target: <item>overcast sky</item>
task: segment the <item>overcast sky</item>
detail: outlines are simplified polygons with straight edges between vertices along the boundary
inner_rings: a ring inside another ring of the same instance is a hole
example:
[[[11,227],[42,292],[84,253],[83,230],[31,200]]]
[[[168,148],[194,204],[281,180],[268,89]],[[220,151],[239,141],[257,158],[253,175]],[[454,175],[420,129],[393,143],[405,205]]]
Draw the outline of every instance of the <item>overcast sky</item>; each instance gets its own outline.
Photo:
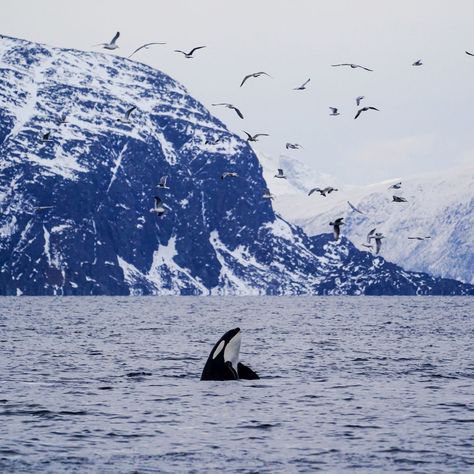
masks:
[[[319,171],[334,175],[340,182],[360,184],[474,163],[474,58],[465,54],[465,50],[474,52],[474,0],[468,0],[238,0],[79,0],[1,0],[0,33],[56,46],[91,50],[93,44],[110,40],[117,30],[121,32],[117,54],[126,56],[143,42],[164,41],[168,44],[138,53],[136,59],[162,70],[185,85],[192,95],[206,105],[235,132],[243,136],[242,130],[271,134],[256,144],[258,151],[277,157],[287,153],[284,146],[287,141],[300,143],[305,149],[291,152]],[[367,96],[363,104],[378,107],[381,112],[369,111],[354,121],[357,95]],[[242,110],[246,120],[241,120],[230,110],[210,107],[212,102],[232,102]],[[254,79],[239,88],[243,75],[263,69],[273,77]],[[188,49],[206,44],[193,60],[187,60],[173,49]],[[353,62],[372,68],[374,72],[329,66],[340,62]],[[312,79],[306,91],[291,90],[308,78]],[[341,116],[329,117],[329,106],[340,107]],[[424,66],[413,67],[412,62],[423,59]]]

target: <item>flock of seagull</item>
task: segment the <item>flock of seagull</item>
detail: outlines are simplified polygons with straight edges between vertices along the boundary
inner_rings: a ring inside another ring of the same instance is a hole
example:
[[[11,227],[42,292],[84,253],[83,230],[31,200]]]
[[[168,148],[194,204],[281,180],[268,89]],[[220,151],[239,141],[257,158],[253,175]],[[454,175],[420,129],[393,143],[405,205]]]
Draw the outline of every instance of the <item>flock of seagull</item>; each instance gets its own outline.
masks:
[[[385,236],[374,227],[367,235],[367,239],[363,246],[372,250],[375,254],[379,254]],[[360,107],[353,118],[358,119],[363,112],[374,111],[381,111],[373,106],[360,106],[365,97],[361,95],[355,98],[356,106]],[[162,216],[168,208],[158,195],[154,197],[154,206],[150,211]],[[309,190],[308,197],[317,192],[321,197],[326,197],[339,189],[330,186],[323,188],[316,187]],[[339,240],[344,219],[340,217],[329,223],[332,227],[335,241]],[[110,42],[100,43],[93,46],[100,46],[107,50],[114,50],[118,48],[117,41],[121,35],[118,31]],[[244,86],[248,80],[258,78],[263,76],[271,78],[272,76],[264,71],[258,71],[244,76],[239,87]],[[240,119],[244,119],[244,115],[235,105],[226,102],[210,104],[216,107],[225,107],[235,112]],[[173,50],[188,59],[194,58],[194,54],[207,46],[197,46],[188,51],[178,50]],[[354,69],[361,69],[373,73],[373,69],[354,63],[331,64],[332,67],[348,67]],[[135,49],[127,58],[130,58],[140,51],[156,45],[162,45],[167,44],[162,42],[150,42],[142,45]],[[260,137],[268,137],[268,133],[260,133],[254,134],[244,131],[248,142],[257,142]],[[130,123],[130,116],[137,107],[133,106],[127,110],[124,116],[117,120],[123,123]],[[170,189],[167,185],[167,176],[163,176],[157,186],[160,190]],[[221,179],[237,178],[239,173],[227,171],[221,175]],[[303,148],[300,144],[287,142],[286,150],[297,150]],[[298,91],[305,91],[311,80],[309,77],[305,82],[292,90]],[[406,203],[407,199],[393,193],[392,202],[397,203]],[[284,179],[288,178],[280,167],[274,177],[278,179]],[[411,236],[407,239],[421,241],[430,239],[430,236]],[[340,112],[337,107],[329,107],[331,116],[339,116]],[[263,199],[274,199],[268,187],[263,194]],[[389,190],[401,190],[402,182],[390,185]],[[347,201],[350,208],[355,212],[366,215],[360,210],[349,201]],[[219,138],[206,140],[206,145],[213,145],[219,142]],[[411,66],[418,67],[423,65],[422,59],[417,59]],[[50,137],[50,131],[42,137],[47,141]],[[465,51],[467,55],[474,56],[473,52]]]

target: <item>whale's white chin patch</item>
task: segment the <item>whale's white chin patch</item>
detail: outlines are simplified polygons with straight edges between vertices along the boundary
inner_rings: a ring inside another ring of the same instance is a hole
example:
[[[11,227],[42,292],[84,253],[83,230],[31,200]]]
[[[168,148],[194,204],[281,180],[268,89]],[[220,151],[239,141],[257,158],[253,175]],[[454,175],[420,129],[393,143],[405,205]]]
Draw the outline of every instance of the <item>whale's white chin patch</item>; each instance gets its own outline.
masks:
[[[222,350],[225,344],[225,342],[226,341],[222,340],[217,347],[214,352],[212,358],[215,359],[219,354]]]
[[[241,341],[241,332],[239,331],[227,344],[224,351],[224,361],[226,362],[230,361],[234,369],[237,369],[237,365],[239,361],[239,357]]]

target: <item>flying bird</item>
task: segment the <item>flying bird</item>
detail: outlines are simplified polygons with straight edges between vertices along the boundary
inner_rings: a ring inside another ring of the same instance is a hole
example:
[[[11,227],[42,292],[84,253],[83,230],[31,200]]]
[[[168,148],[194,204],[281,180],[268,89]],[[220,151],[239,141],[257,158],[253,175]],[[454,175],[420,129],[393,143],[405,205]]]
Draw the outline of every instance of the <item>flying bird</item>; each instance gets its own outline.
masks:
[[[162,177],[161,178],[159,184],[156,186],[162,189],[170,189],[167,185],[167,180],[168,176],[166,175]]]
[[[240,110],[236,107],[233,105],[229,103],[213,103],[212,106],[223,106],[230,109],[234,110],[238,116],[242,119],[244,119],[244,117]]]
[[[177,52],[182,53],[185,57],[186,58],[193,58],[193,53],[198,50],[207,47],[205,46],[200,46],[193,48],[191,51],[187,52],[180,50],[175,50],[175,52]]]
[[[47,206],[37,206],[33,207],[33,210],[36,211],[40,211],[50,209],[55,207],[51,205]]]
[[[338,108],[332,107],[328,107],[331,109],[331,113],[328,115],[333,116],[337,116],[341,114],[338,112]]]
[[[166,208],[162,200],[157,196],[155,196],[154,199],[154,207],[150,209],[150,212],[156,213],[158,216],[162,216],[166,211]]]
[[[386,237],[381,233],[376,233],[375,235],[370,238],[373,238],[375,241],[375,254],[378,255],[380,251],[382,243],[382,239]]]
[[[423,65],[423,63],[421,59],[417,60],[411,65],[414,66],[419,66]]]
[[[406,198],[393,195],[393,199],[392,202],[407,202],[407,199]]]
[[[339,190],[331,186],[329,186],[322,189],[320,188],[314,188],[309,191],[308,196],[310,196],[315,192],[319,192],[322,196],[326,197],[327,194],[329,194],[334,191],[338,191]]]
[[[49,131],[43,134],[41,139],[44,141],[48,141],[50,139],[51,135],[51,131]]]
[[[298,149],[302,148],[302,146],[296,143],[291,143],[287,142],[285,146],[287,150],[288,149]]]
[[[402,185],[402,182],[398,182],[393,184],[387,189],[400,189]]]
[[[370,243],[370,242],[376,230],[376,228],[375,228],[370,231],[369,232],[367,235],[367,243],[371,244]]]
[[[306,86],[310,81],[312,79],[308,78],[308,80],[301,85],[293,89],[294,90],[305,90],[306,88]]]
[[[64,114],[58,119],[58,122],[57,122],[59,126],[64,124],[67,123],[67,116],[68,115]]]
[[[332,67],[347,66],[348,66],[354,69],[356,68],[360,68],[365,70],[368,71],[373,72],[373,70],[363,66],[351,63],[343,63],[341,64],[335,64],[331,65]]]
[[[110,50],[114,50],[118,48],[119,47],[116,43],[120,35],[120,32],[117,32],[113,38],[109,43],[102,43],[94,45],[92,46],[101,46],[105,49]]]
[[[359,96],[355,98],[356,102],[356,105],[359,106],[360,106],[361,101],[366,98],[364,97],[366,96]]]
[[[334,239],[337,241],[339,239],[340,233],[340,226],[344,224],[344,222],[342,222],[344,218],[339,218],[334,221],[335,222],[330,222],[329,225],[333,226]]]
[[[378,111],[380,110],[374,107],[370,106],[368,107],[364,107],[358,110],[354,118],[355,119],[357,119],[362,112],[367,112],[365,111],[372,110]]]
[[[132,112],[136,109],[136,106],[132,106],[125,112],[124,116],[117,119],[117,121],[121,122],[122,123],[130,123],[130,116]]]
[[[221,179],[223,180],[228,177],[234,178],[238,177],[238,174],[235,172],[225,172],[221,175]]]
[[[287,178],[284,173],[283,170],[284,169],[278,169],[278,174],[274,175],[275,178],[287,179]]]
[[[373,245],[369,244],[362,243],[364,244],[361,245],[367,248],[373,249]]]
[[[163,42],[151,42],[143,45],[142,45],[131,53],[128,57],[129,59],[138,52],[143,49],[149,49],[151,46],[156,45],[164,45],[167,43]]]
[[[206,139],[205,144],[206,145],[214,145],[220,142],[220,137],[215,138],[217,139],[209,139],[211,138]]]
[[[256,72],[245,76],[242,81],[240,85],[241,88],[249,78],[257,78],[263,75],[265,75],[269,77],[271,77],[268,73],[261,71],[260,72]]]
[[[262,197],[265,199],[274,199],[274,196],[273,196],[268,188],[266,188]]]
[[[469,51],[465,51],[466,54],[470,56],[474,56],[474,53],[468,52]]]
[[[418,240],[422,241],[428,239],[432,238],[430,237],[432,236],[427,236],[423,237],[419,236],[414,236],[412,237],[408,237],[409,240]]]
[[[363,215],[365,215],[365,213],[364,213],[357,208],[349,201],[347,201],[347,202],[353,211],[354,211]]]
[[[263,136],[269,136],[269,134],[264,133],[260,133],[253,135],[249,134],[248,132],[244,131],[244,133],[248,136],[247,141],[251,142],[255,142],[258,141],[258,137]]]

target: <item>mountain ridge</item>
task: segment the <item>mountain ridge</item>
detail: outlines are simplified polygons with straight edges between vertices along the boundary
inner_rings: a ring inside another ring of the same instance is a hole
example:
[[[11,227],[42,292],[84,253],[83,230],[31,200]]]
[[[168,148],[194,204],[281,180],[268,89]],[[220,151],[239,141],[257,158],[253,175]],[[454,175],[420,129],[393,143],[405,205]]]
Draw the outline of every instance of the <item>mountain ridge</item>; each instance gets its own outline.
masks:
[[[273,183],[272,172],[277,161],[264,156],[264,177],[275,195],[274,206],[277,212],[290,222],[303,228],[309,236],[327,232],[329,222],[335,217],[345,217],[345,224],[342,231],[361,250],[366,250],[362,245],[366,240],[367,233],[375,227],[386,236],[381,253],[385,257],[411,271],[420,271],[439,276],[474,283],[474,196],[474,166],[467,165],[437,172],[431,171],[411,177],[397,178],[363,186],[347,185],[331,181],[313,182],[312,187],[334,184],[339,190],[325,197],[315,194],[309,197],[298,181],[295,185],[290,167],[286,173],[289,179],[285,188],[278,187],[278,183]],[[408,203],[392,203],[393,194],[407,198]],[[426,241],[408,240],[409,236],[431,236]],[[402,181],[401,189],[389,189],[390,185]],[[358,214],[350,208],[348,201],[365,214]],[[293,167],[298,167],[298,157],[292,157]]]

